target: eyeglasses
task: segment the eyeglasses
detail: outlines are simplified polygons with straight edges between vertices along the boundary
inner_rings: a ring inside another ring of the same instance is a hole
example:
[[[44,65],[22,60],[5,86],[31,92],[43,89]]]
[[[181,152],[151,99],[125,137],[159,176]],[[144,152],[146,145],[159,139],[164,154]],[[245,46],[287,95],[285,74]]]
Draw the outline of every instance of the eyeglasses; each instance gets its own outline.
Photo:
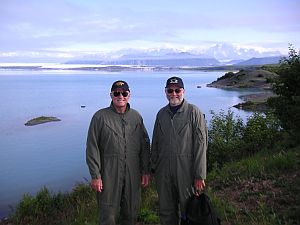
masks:
[[[127,97],[129,93],[126,91],[124,92],[116,91],[114,92],[113,93],[114,97],[117,97],[121,95],[121,93],[123,97]]]
[[[171,89],[167,89],[167,93],[170,94],[172,94],[174,92],[177,94],[181,93],[182,90],[180,89],[173,89],[169,88]]]

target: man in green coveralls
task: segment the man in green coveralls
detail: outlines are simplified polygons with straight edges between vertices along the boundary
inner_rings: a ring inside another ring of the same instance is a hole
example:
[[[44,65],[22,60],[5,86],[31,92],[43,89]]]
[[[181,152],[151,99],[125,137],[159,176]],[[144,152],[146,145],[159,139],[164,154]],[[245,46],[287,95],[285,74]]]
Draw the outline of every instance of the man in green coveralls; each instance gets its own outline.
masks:
[[[165,91],[169,104],[162,108],[157,115],[154,127],[151,149],[151,155],[152,169],[155,175],[156,184],[159,200],[159,208],[160,220],[162,225],[178,225],[180,222],[180,215],[184,218],[188,193],[191,192],[191,187],[193,187],[196,195],[205,187],[206,169],[207,133],[207,129],[204,115],[196,106],[189,103],[184,99],[184,95],[185,91],[182,79],[178,77],[172,77],[167,80],[166,84]]]
[[[140,200],[141,186],[146,187],[149,185],[150,173],[149,174],[150,160],[150,141],[141,116],[137,111],[131,108],[128,102],[130,95],[129,85],[124,81],[119,80],[113,83],[110,94],[112,101],[110,106],[96,112],[92,118],[89,128],[87,140],[86,153],[86,159],[92,180],[91,181],[91,186],[97,193],[97,197],[99,208],[99,225],[113,225],[119,223],[123,225],[132,225],[136,223]]]

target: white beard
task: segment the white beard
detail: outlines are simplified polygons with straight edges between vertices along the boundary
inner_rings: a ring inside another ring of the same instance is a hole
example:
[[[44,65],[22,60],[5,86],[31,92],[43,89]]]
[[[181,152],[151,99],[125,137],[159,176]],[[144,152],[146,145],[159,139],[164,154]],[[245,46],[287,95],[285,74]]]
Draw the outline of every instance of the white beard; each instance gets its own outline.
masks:
[[[183,96],[182,96],[178,98],[169,98],[169,104],[172,106],[177,106],[181,104],[183,100]]]

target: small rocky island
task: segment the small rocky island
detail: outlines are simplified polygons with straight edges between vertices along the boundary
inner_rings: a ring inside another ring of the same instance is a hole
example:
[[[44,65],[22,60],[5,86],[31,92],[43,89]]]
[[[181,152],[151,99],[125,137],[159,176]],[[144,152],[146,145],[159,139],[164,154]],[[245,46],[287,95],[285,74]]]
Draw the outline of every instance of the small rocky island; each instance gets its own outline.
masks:
[[[268,98],[276,96],[271,90],[271,86],[272,80],[276,79],[279,76],[275,73],[261,69],[244,69],[236,73],[232,72],[228,72],[228,73],[209,84],[207,84],[207,87],[224,88],[226,89],[247,88],[259,90],[257,94],[246,95],[244,96],[240,96],[241,99],[245,101],[234,106],[232,106],[242,110],[251,111],[260,111],[262,112],[267,110],[267,105],[266,103]]]
[[[25,126],[32,126],[45,123],[50,122],[54,122],[61,121],[61,120],[55,117],[41,116],[40,117],[34,118],[30,120],[25,123]]]

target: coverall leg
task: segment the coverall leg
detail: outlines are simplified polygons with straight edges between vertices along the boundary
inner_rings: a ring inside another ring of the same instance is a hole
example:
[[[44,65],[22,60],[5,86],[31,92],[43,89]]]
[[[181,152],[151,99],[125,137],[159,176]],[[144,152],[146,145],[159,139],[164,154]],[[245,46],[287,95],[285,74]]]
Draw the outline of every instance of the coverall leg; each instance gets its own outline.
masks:
[[[179,223],[179,206],[178,193],[170,176],[157,176],[156,179],[156,184],[157,190],[159,197],[159,209],[161,225],[178,225]]]
[[[105,204],[101,203],[101,196],[100,198],[101,193],[97,192],[97,198],[99,210],[99,225],[116,225],[117,223],[117,217],[118,211],[116,207],[111,204]]]
[[[130,173],[130,172],[127,167],[126,171],[123,189],[122,192],[120,208],[121,208],[121,219],[120,224],[125,225],[133,225],[137,222],[138,211],[140,203],[140,194],[141,190],[140,185],[140,179],[138,174],[138,176]]]
[[[112,168],[118,168],[118,179],[115,180],[115,182],[107,182],[103,181],[104,187],[103,191],[97,193],[98,204],[99,208],[99,225],[114,225],[118,224],[119,218],[120,206],[122,193],[125,183],[125,172],[124,165],[122,164],[117,164],[117,161],[113,161],[116,165]],[[106,174],[105,174],[104,178],[110,175]]]

